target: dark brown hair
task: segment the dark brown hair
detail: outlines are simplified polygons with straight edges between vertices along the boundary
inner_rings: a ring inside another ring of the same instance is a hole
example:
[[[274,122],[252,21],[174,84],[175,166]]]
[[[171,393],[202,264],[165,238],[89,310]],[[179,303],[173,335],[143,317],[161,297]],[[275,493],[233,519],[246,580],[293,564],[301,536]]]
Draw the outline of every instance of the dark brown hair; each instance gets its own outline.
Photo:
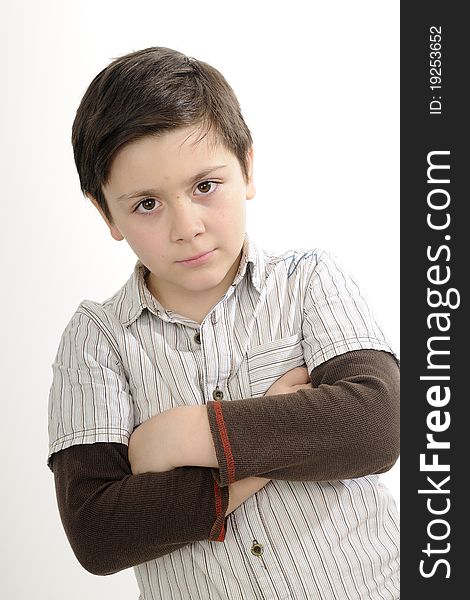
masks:
[[[82,193],[94,197],[111,223],[112,218],[101,187],[107,183],[113,159],[122,146],[143,137],[191,125],[199,125],[202,133],[201,140],[211,129],[215,140],[221,143],[237,157],[246,180],[248,179],[247,164],[247,154],[252,144],[252,137],[241,113],[240,106],[234,92],[220,72],[208,64],[166,47],[151,47],[124,55],[115,59],[92,80],[82,99],[72,126],[72,145]]]

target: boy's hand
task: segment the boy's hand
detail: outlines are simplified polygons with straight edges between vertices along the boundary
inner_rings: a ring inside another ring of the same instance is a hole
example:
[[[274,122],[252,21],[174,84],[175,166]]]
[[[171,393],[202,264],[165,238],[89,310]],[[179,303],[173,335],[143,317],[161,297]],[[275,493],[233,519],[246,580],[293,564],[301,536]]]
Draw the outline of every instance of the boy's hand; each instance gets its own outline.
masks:
[[[313,388],[313,386],[310,382],[310,378],[306,367],[296,367],[287,372],[283,375],[273,384],[269,388],[264,395],[274,395],[292,393],[305,388]]]
[[[178,426],[177,423],[178,415],[171,409],[158,414],[143,423],[135,429],[129,440],[128,457],[132,472],[134,475],[146,472],[162,472],[172,470],[175,466],[175,459],[176,449],[174,445],[174,441],[175,437],[174,433]]]
[[[226,514],[227,516],[232,512],[246,500],[257,492],[267,484],[271,480],[266,478],[258,477],[248,477],[229,485],[229,502]]]
[[[165,411],[154,416],[135,429],[130,438],[128,456],[133,474],[148,472],[162,472],[171,470],[177,467],[190,465],[218,468],[218,464],[207,415],[207,407],[202,404],[192,406],[180,406]]]

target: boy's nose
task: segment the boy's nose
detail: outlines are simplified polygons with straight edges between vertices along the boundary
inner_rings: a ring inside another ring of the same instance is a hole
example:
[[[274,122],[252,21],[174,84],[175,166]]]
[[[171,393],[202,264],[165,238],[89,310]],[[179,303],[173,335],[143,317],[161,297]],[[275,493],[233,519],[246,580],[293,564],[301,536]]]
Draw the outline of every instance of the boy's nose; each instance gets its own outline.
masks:
[[[197,235],[204,232],[205,228],[197,207],[190,201],[182,200],[178,200],[173,207],[172,213],[171,234],[172,241],[190,241]]]

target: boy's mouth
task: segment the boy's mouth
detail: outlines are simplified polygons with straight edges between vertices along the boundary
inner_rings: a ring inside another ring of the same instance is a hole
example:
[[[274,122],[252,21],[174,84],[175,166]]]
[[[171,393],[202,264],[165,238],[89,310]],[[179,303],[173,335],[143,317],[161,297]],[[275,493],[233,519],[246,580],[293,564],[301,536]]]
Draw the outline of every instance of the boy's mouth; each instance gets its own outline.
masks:
[[[214,253],[215,249],[214,250],[210,250],[188,258],[178,261],[176,262],[183,264],[198,264],[204,261],[209,259],[212,254]]]

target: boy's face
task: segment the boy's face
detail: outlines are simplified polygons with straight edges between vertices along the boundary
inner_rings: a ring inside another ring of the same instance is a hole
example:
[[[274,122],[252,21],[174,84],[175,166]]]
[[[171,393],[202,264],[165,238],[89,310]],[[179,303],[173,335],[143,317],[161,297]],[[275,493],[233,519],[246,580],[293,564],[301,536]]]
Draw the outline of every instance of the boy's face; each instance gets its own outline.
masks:
[[[110,223],[101,211],[115,240],[125,239],[141,261],[150,271],[147,281],[148,288],[166,308],[177,310],[191,301],[203,306],[205,297],[210,302],[221,298],[232,282],[238,268],[244,239],[246,216],[245,200],[253,198],[255,191],[252,174],[252,149],[249,154],[248,170],[251,179],[246,183],[237,158],[220,144],[213,144],[209,134],[196,144],[197,128],[193,126],[174,130],[159,136],[148,136],[124,146],[118,153],[113,162],[108,183],[103,189],[114,224]],[[132,199],[126,197],[137,193]]]

